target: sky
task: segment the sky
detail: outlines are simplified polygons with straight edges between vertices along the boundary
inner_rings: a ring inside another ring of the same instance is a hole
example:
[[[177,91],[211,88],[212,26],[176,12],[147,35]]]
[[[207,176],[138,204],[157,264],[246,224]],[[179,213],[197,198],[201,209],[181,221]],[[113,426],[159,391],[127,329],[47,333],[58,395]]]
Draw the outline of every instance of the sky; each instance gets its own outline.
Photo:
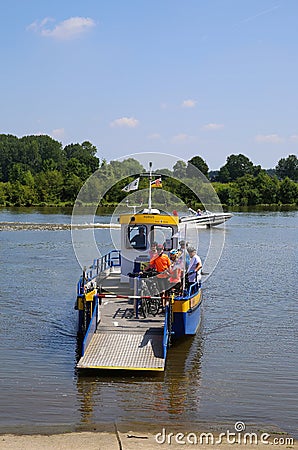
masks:
[[[254,163],[266,168],[274,168],[279,159],[298,152],[298,25],[298,0],[149,0],[0,0],[1,12],[0,43],[0,86],[1,92],[0,133],[18,136],[41,134],[49,135],[63,144],[90,142],[97,147],[99,157],[108,161],[135,153],[146,152],[168,153],[187,160],[199,154],[213,171],[225,165],[228,155],[243,153]]]

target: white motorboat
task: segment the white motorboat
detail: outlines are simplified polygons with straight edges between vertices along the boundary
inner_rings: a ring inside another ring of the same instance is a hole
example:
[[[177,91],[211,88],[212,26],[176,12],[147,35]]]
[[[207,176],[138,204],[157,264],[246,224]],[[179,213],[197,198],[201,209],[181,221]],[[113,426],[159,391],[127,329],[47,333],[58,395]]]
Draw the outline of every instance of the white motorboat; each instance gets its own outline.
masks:
[[[198,213],[189,207],[190,214],[188,216],[184,216],[180,218],[180,223],[185,223],[196,224],[201,226],[212,227],[223,223],[229,219],[233,216],[231,213],[217,212],[211,212],[207,210],[200,213]]]

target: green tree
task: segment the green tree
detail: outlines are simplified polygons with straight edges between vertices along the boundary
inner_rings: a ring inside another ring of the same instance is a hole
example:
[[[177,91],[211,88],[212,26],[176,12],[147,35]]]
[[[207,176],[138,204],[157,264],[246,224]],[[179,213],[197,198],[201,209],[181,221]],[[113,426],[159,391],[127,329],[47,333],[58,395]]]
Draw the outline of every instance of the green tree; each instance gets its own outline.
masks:
[[[65,169],[64,174],[65,179],[69,176],[73,174],[80,178],[84,182],[90,175],[88,168],[85,164],[81,162],[78,158],[72,157],[67,161]]]
[[[0,181],[7,182],[9,177],[9,170],[13,164],[19,162],[19,141],[17,137],[10,135],[1,134],[0,137],[0,177],[1,175]]]
[[[279,160],[277,165],[276,168],[276,172],[277,176],[281,179],[285,179],[287,177],[294,181],[298,182],[298,159],[296,155],[290,155],[286,158],[283,158]]]
[[[255,177],[252,175],[248,174],[236,179],[235,185],[238,187],[240,194],[241,192],[240,199],[240,205],[242,206],[246,206],[255,205],[259,204],[261,199],[260,194],[258,190],[255,186]]]
[[[217,180],[222,183],[227,183],[232,180],[231,179],[230,173],[228,168],[225,164],[225,166],[222,166],[219,171],[217,176]]]
[[[187,166],[185,162],[183,161],[177,161],[173,167],[173,176],[181,180],[181,179],[186,178],[186,172]]]
[[[278,178],[269,176],[263,169],[255,178],[255,187],[258,189],[260,197],[260,203],[265,204],[273,204],[277,202],[278,191],[279,187]]]
[[[83,182],[80,177],[72,173],[69,173],[65,179],[62,192],[62,200],[65,201],[75,201],[79,191],[81,188],[83,184]]]
[[[103,180],[105,186],[113,186],[105,193],[103,201],[106,202],[118,203],[124,199],[127,194],[121,190],[122,188],[134,180],[136,177],[138,175],[145,172],[144,167],[138,161],[133,158],[129,158],[122,161],[112,161],[108,164],[105,159],[103,160],[100,168],[97,172],[97,176],[99,176],[101,180]],[[142,179],[139,185],[139,189],[141,189]],[[132,174],[134,176],[128,176]],[[124,179],[122,178],[127,177]]]
[[[102,179],[105,185],[106,184],[109,182],[111,182],[113,183],[115,178],[114,177],[114,170],[112,165],[107,163],[106,160],[103,160],[101,165],[99,169],[96,174],[98,178]]]
[[[37,175],[35,180],[36,184],[36,188],[38,195],[39,201],[49,203],[58,203],[61,199],[61,195],[63,191],[63,177],[62,173],[56,170],[52,170],[54,171],[41,172]]]
[[[29,206],[33,205],[36,201],[36,193],[34,189],[29,186],[22,185],[18,180],[12,183],[6,183],[6,196],[8,203],[12,204],[16,206]]]
[[[42,164],[42,169],[44,172],[49,171],[56,170],[58,169],[58,165],[54,159],[52,158],[48,158],[50,159],[45,159]]]
[[[237,183],[229,183],[216,183],[215,182],[214,187],[219,198],[222,204],[224,204],[228,206],[236,206],[240,204],[240,200],[241,196],[240,188],[235,184]]]
[[[81,144],[73,144],[67,145],[64,149],[66,156],[68,160],[74,159],[78,160],[81,165],[86,167],[87,178],[89,176],[97,170],[99,166],[99,159],[95,156],[97,149],[90,142],[86,141]]]
[[[33,190],[35,186],[35,180],[33,175],[30,170],[27,170],[23,175],[23,184],[32,188]]]
[[[163,169],[159,169],[156,171],[157,173],[166,177],[172,177],[173,173],[170,169],[166,168],[161,168]]]
[[[6,192],[6,183],[0,182],[0,205],[6,205],[6,200],[7,199]]]
[[[228,156],[226,164],[220,169],[219,176],[219,181],[223,182],[232,181],[249,174],[254,174],[254,167],[253,163],[249,159],[249,158],[242,154],[232,155]]]
[[[21,163],[14,163],[8,171],[8,180],[12,182],[18,181],[22,182],[23,180],[24,174],[25,174],[27,170],[25,165]]]
[[[197,172],[194,168],[194,167],[198,169],[208,178],[209,167],[208,166],[206,162],[199,156],[195,156],[188,161],[188,163],[186,171],[187,177],[191,178],[196,177],[197,177]]]
[[[144,172],[145,170],[143,166],[136,159],[132,158],[128,158],[128,159],[121,161],[111,161],[109,164],[112,170],[113,174],[113,176],[117,179],[118,179],[129,176],[132,174],[136,175]]]
[[[55,161],[58,170],[63,170],[64,165],[66,160],[65,157],[65,152],[62,147],[62,144],[57,141],[46,135],[39,135],[37,136],[33,135],[31,136],[25,136],[20,139],[20,145],[22,149],[22,154],[23,154],[21,162],[28,164],[33,171],[33,173],[38,173],[44,169],[43,164],[44,160],[51,160]]]
[[[280,184],[279,196],[279,200],[284,204],[298,204],[298,184],[286,177]]]
[[[37,136],[26,136],[18,140],[19,156],[18,160],[26,167],[34,173],[38,173],[42,169],[42,165],[43,161],[40,152],[39,144]]]
[[[228,183],[221,183],[217,182],[213,184],[213,186],[219,198],[221,203],[225,205],[232,206],[230,202],[231,195],[231,191],[230,184]]]

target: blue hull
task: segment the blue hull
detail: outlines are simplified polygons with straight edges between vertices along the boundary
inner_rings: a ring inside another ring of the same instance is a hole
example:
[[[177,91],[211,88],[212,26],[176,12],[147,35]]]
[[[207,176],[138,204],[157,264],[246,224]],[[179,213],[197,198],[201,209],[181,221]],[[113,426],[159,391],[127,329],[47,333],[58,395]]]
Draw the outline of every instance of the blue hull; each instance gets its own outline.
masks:
[[[192,335],[196,334],[201,322],[201,303],[195,308],[186,312],[174,312],[173,317],[172,331],[174,332],[174,337],[180,337],[186,335]]]

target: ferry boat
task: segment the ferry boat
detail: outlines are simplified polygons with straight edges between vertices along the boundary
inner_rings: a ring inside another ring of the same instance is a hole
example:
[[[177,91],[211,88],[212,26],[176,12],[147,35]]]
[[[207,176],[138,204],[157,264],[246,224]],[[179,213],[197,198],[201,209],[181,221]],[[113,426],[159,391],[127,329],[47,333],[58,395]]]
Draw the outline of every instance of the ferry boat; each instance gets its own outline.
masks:
[[[207,210],[202,212],[198,213],[191,208],[188,208],[190,213],[186,216],[181,217],[179,222],[184,223],[195,224],[201,226],[208,227],[208,228],[219,225],[225,222],[233,216],[231,213],[217,212],[211,212]]]
[[[149,182],[149,199],[148,208],[128,214],[120,214],[119,220],[121,229],[121,248],[111,251],[102,257],[94,260],[91,266],[83,271],[77,285],[77,299],[75,307],[78,311],[78,333],[83,339],[81,354],[77,365],[77,369],[116,369],[148,371],[165,371],[168,348],[175,340],[183,336],[194,335],[200,326],[201,318],[202,293],[201,282],[188,283],[184,276],[180,289],[167,291],[165,299],[161,297],[155,275],[148,270],[150,259],[150,246],[154,241],[164,245],[164,251],[168,252],[178,247],[179,219],[177,215],[153,208],[151,204],[151,186],[152,170],[150,165]],[[141,228],[143,237],[137,239]]]

